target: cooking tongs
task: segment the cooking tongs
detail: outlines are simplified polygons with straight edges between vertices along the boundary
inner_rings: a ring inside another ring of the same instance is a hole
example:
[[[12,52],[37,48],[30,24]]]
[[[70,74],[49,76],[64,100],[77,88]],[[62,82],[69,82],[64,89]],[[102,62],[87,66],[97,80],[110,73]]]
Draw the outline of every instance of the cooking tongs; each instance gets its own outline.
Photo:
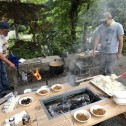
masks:
[[[85,82],[93,79],[93,77],[88,77],[88,78],[76,80],[76,82],[81,83],[81,82]]]

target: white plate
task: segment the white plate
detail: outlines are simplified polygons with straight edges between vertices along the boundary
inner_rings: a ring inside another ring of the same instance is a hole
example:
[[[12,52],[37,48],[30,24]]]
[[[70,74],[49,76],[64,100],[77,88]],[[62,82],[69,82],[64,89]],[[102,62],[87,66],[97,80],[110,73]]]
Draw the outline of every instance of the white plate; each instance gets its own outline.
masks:
[[[94,115],[98,117],[101,117],[105,115],[107,111],[106,111],[105,107],[104,107],[100,105],[95,105],[90,108],[90,112]],[[93,112],[93,110],[97,110],[98,109],[103,109],[101,110],[105,111],[105,113],[101,115],[98,115]]]
[[[55,91],[59,91],[63,90],[64,86],[61,84],[56,84],[52,86],[51,89]],[[56,86],[60,86],[62,88],[60,89],[55,89]]]
[[[44,87],[39,89],[35,92],[40,95],[42,95],[40,96],[47,95],[49,93],[49,89]],[[40,91],[45,91],[46,89],[46,93],[40,93]]]
[[[91,114],[86,110],[78,110],[74,112],[74,116],[75,120],[79,121],[80,122],[86,122],[91,118]],[[83,114],[87,116],[87,120],[79,120],[77,117],[78,114]]]
[[[19,104],[23,106],[28,106],[32,104],[34,100],[32,97],[24,97],[20,99],[19,100]],[[23,104],[21,103],[23,99],[24,100],[28,99],[28,98],[32,101],[28,104]]]

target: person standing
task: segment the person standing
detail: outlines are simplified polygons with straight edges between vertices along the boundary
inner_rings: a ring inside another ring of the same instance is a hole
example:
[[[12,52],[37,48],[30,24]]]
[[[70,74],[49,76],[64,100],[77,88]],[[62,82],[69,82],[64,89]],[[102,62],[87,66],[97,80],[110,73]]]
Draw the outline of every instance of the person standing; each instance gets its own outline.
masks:
[[[8,64],[11,68],[16,68],[14,64],[10,61],[8,60],[6,56],[7,56],[8,48],[8,43],[6,39],[7,34],[8,36],[9,28],[9,24],[7,22],[1,21],[0,24],[0,97],[2,97],[6,95],[6,90],[13,90],[14,88],[14,86],[10,86],[8,80],[6,69],[6,66],[4,65]]]
[[[116,22],[112,19],[112,15],[108,12],[104,12],[102,18],[103,19],[99,20],[103,22],[98,28],[96,35],[96,37],[93,49],[93,57],[97,56],[96,55],[96,49],[99,43],[101,44],[100,51],[99,50],[100,58],[100,73],[104,75],[111,75],[114,71],[117,59],[120,59],[122,55],[123,41],[124,30],[122,25],[120,23]]]

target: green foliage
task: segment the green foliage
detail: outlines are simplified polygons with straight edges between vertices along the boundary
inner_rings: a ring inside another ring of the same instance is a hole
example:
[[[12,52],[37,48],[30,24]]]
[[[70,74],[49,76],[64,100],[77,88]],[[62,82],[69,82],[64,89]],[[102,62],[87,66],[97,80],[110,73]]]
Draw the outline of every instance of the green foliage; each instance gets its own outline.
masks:
[[[84,46],[86,46],[87,45],[83,43],[87,41],[86,40],[85,38],[87,38],[91,37],[92,33],[95,28],[95,27],[99,25],[99,20],[102,13],[107,10],[111,12],[115,20],[119,22],[123,25],[123,26],[126,31],[126,22],[125,24],[126,16],[125,17],[126,2],[123,0],[70,0],[19,0],[24,3],[22,5],[20,2],[21,6],[14,8],[12,7],[12,3],[7,5],[10,5],[8,6],[4,6],[4,9],[2,5],[1,4],[0,12],[1,16],[1,20],[3,15],[10,18],[9,22],[14,25],[15,21],[19,24],[19,32],[22,34],[26,33],[31,35],[32,33],[32,37],[33,37],[31,41],[22,41],[22,40],[15,42],[11,42],[11,50],[19,57],[27,58],[31,58],[49,55],[61,55],[64,51],[73,52],[74,52],[79,49],[83,50]],[[124,36],[124,42],[123,53],[126,54],[126,39]],[[48,7],[43,9],[42,4],[43,4]],[[20,10],[21,11],[16,11],[18,12],[17,14],[15,10],[16,8]],[[14,27],[11,28],[14,29]],[[20,25],[23,24],[25,25]]]
[[[48,49],[47,48],[40,45],[38,44],[40,43],[36,43],[29,41],[25,41],[21,40],[13,44],[12,45],[10,49],[10,51],[11,51],[19,58],[23,58],[28,59],[36,57],[40,57],[48,55]]]

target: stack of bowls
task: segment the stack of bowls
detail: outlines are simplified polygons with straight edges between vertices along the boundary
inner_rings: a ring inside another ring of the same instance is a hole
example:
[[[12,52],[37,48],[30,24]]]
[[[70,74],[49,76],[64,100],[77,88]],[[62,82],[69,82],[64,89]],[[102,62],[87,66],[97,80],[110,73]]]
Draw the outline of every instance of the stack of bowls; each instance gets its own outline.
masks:
[[[121,91],[114,93],[113,98],[113,100],[116,104],[121,105],[126,105],[126,91]]]

